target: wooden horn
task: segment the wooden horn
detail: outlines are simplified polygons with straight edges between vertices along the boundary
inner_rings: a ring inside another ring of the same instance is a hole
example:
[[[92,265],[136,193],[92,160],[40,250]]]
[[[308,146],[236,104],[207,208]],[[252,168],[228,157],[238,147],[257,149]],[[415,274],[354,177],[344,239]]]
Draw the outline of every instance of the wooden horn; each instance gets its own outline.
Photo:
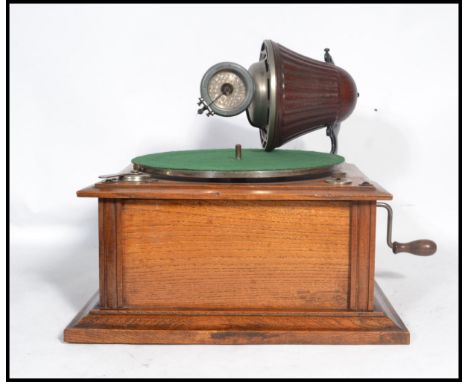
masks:
[[[354,80],[346,71],[335,65],[327,49],[325,55],[325,63],[299,54],[271,40],[265,40],[262,45],[259,62],[252,65],[249,70],[255,82],[256,91],[252,102],[247,110],[248,118],[251,124],[259,128],[262,145],[266,151],[270,151],[297,137],[315,130],[325,127],[333,142],[339,130],[339,124],[351,114],[355,107],[358,94]],[[336,152],[336,142],[335,147],[331,152]]]

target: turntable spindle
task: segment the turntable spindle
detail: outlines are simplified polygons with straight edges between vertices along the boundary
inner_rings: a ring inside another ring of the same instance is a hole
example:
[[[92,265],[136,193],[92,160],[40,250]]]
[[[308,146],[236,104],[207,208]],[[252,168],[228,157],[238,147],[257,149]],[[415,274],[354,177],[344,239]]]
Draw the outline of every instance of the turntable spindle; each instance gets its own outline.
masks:
[[[240,144],[236,144],[235,147],[235,155],[237,160],[240,160],[242,157],[242,148]]]

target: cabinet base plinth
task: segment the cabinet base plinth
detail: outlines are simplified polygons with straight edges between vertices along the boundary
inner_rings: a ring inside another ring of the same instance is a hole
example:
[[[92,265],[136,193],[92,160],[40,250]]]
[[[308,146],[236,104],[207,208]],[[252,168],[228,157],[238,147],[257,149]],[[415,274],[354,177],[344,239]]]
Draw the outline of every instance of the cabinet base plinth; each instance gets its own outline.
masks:
[[[375,310],[370,312],[336,311],[306,312],[272,311],[161,310],[151,309],[99,309],[97,293],[93,298],[64,331],[64,340],[69,343],[150,344],[409,344],[409,332],[376,283],[375,288]]]

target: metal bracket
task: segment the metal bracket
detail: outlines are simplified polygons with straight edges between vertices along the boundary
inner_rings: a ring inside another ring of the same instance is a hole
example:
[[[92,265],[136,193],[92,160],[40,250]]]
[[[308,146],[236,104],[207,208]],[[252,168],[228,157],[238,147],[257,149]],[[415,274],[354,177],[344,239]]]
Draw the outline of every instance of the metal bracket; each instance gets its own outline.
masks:
[[[215,115],[212,109],[210,108],[210,104],[206,103],[204,99],[200,97],[199,100],[200,101],[196,104],[199,106],[201,106],[198,110],[198,114],[203,114],[206,110],[206,115],[207,117]]]
[[[348,185],[352,183],[351,179],[347,178],[346,177],[346,173],[344,172],[339,172],[341,173],[337,173],[333,174],[331,178],[325,180],[327,183],[337,185]]]
[[[325,48],[324,50],[325,52],[324,57],[324,61],[327,63],[335,64],[334,63],[332,56],[329,53],[330,49],[329,48]]]
[[[98,177],[106,182],[116,182],[120,181],[131,182],[139,182],[150,179],[151,175],[147,173],[142,172],[135,170],[130,170],[132,171],[119,173],[115,174],[101,175]]]
[[[331,149],[330,153],[332,154],[336,154],[338,149],[338,134],[340,130],[340,123],[335,123],[332,125],[330,125],[326,127],[326,133],[328,137],[329,135],[331,142]]]

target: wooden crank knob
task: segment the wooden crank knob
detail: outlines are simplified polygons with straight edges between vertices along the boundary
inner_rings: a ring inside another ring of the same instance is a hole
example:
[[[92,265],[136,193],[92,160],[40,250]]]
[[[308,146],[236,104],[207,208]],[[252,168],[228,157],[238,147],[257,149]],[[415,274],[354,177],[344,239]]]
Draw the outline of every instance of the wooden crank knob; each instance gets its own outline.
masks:
[[[436,243],[430,240],[426,239],[422,239],[406,243],[393,242],[392,247],[393,253],[396,254],[402,252],[410,253],[415,255],[422,256],[428,256],[432,255],[436,252],[437,248]]]

